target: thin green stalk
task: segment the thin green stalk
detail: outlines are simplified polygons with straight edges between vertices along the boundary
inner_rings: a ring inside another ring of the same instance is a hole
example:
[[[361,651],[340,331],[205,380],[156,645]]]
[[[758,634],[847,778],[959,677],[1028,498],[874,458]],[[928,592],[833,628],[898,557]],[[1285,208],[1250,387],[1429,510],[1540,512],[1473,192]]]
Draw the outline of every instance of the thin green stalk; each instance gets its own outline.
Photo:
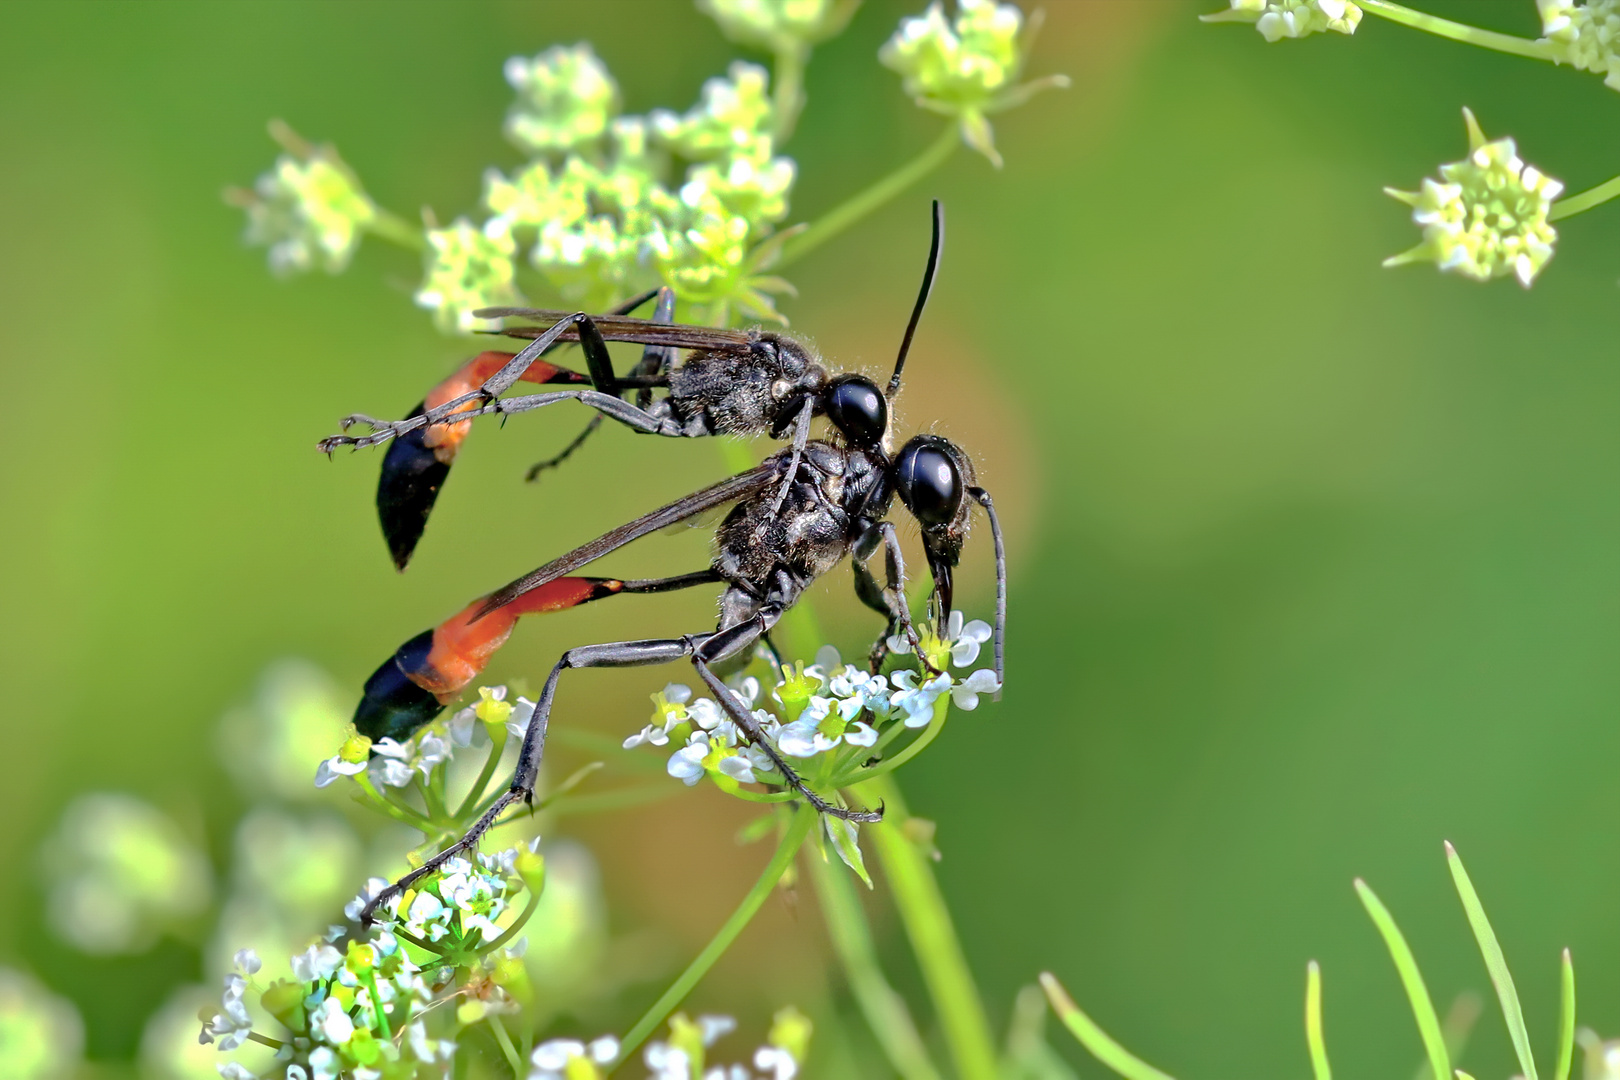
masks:
[[[403,218],[387,210],[375,207],[375,216],[364,226],[367,232],[379,238],[412,250],[424,251],[429,247],[424,230]]]
[[[1576,1017],[1575,1004],[1575,982],[1570,949],[1564,948],[1561,959],[1561,997],[1559,1031],[1558,1058],[1555,1080],[1568,1080],[1573,1056]]]
[[[383,1001],[379,992],[374,969],[367,969],[365,985],[370,994],[374,1015],[384,1041],[391,1041],[393,1036]]]
[[[816,821],[817,814],[807,808],[798,808],[791,816],[775,852],[759,878],[727,921],[699,954],[627,1033],[621,1044],[619,1054],[608,1071],[612,1071],[624,1063],[681,1002],[733,942],[762,906],[792,862]]]
[[[784,49],[776,53],[772,80],[774,84],[773,101],[774,126],[773,139],[778,147],[791,136],[804,103],[803,76],[809,49],[803,45]]]
[[[382,796],[366,773],[356,774],[357,783],[380,812],[404,824],[430,835],[436,831],[435,825],[413,809],[401,806]]]
[[[1620,196],[1620,176],[1616,176],[1586,191],[1555,202],[1549,210],[1548,219],[1554,221],[1579,214]]]
[[[1447,841],[1445,846],[1449,867],[1458,893],[1498,997],[1511,1040],[1525,1080],[1539,1080],[1517,991],[1498,939],[1484,911],[1475,889],[1455,848]]]
[[[1492,50],[1551,62],[1554,57],[1550,46],[1537,41],[1485,30],[1424,13],[1386,0],[1357,0],[1359,7],[1366,13],[1379,16],[1390,21],[1442,37]]]
[[[503,725],[492,731],[490,752],[484,765],[461,804],[456,811],[456,820],[467,820],[469,810],[481,799],[500,761],[508,735]]]
[[[853,789],[869,806],[881,802],[885,807],[885,822],[869,831],[915,954],[961,1080],[998,1080],[997,1053],[983,1006],[929,860],[905,834],[904,825],[909,816],[904,799],[892,775],[864,781]]]
[[[488,1017],[493,1032],[503,1054],[513,1069],[514,1077],[520,1080],[525,1076],[527,1071],[522,1064],[522,1059],[518,1054],[516,1048],[498,1015],[490,1013]]]
[[[541,892],[532,892],[529,901],[524,910],[516,920],[502,933],[493,941],[488,943],[482,950],[486,953],[491,953],[506,946],[509,941],[522,930],[537,909],[541,898]]]
[[[939,166],[950,157],[960,142],[958,128],[954,122],[947,126],[936,141],[914,159],[830,211],[804,231],[786,242],[773,269],[784,267],[819,246],[893,198]]]
[[[685,787],[666,778],[665,782],[626,787],[587,795],[563,797],[548,808],[554,817],[581,816],[637,807],[666,799],[687,792]]]
[[[1430,1063],[1434,1080],[1452,1080],[1451,1061],[1442,1029],[1423,979],[1409,946],[1388,910],[1368,886],[1359,878],[1353,882],[1358,895],[1384,941],[1404,987]]]
[[[1315,1080],[1331,1080],[1331,1072],[1323,1034],[1321,996],[1321,979],[1319,964],[1314,959],[1307,964],[1306,1021],[1307,1042]]]
[[[831,786],[841,787],[874,779],[892,772],[923,751],[939,734],[943,727],[951,699],[947,696],[941,696],[934,704],[932,718],[928,726],[918,738],[898,754],[870,768],[858,769],[835,780]]]
[[[1127,1080],[1174,1080],[1169,1075],[1136,1057],[1110,1036],[1077,1005],[1051,972],[1042,972],[1039,979],[1053,1010],[1078,1041],[1097,1059]]]
[[[842,865],[814,858],[808,860],[829,936],[843,966],[852,992],[868,1023],[894,1069],[905,1080],[939,1080],[940,1074],[930,1059],[904,1000],[887,982],[878,963],[867,919],[851,878]]]

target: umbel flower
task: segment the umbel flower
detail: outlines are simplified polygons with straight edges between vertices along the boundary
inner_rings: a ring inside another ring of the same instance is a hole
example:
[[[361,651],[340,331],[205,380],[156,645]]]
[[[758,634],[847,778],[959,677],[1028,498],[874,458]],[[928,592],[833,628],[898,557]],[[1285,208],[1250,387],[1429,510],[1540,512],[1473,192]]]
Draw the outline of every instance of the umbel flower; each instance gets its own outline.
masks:
[[[1017,82],[1039,21],[1032,18],[1027,25],[1018,7],[989,0],[958,0],[955,20],[947,20],[940,0],[935,0],[921,17],[903,19],[899,28],[878,53],[882,62],[902,75],[904,87],[920,107],[959,119],[963,140],[999,167],[1002,161],[996,149],[987,115],[1021,104],[1039,91],[1069,86],[1067,76],[1055,75],[1021,84]]]
[[[1440,166],[1441,180],[1425,179],[1418,193],[1386,188],[1386,193],[1413,207],[1413,221],[1424,228],[1422,243],[1383,262],[1386,267],[1422,261],[1436,262],[1440,269],[1483,281],[1512,274],[1527,288],[1552,255],[1558,233],[1548,222],[1548,212],[1564,186],[1519,158],[1513,138],[1487,141],[1472,112],[1464,109],[1471,151],[1464,160]]]
[[[833,36],[841,31],[859,4],[859,0],[697,0],[697,7],[715,20],[728,38],[742,44],[756,46],[779,53],[799,50]]]
[[[252,190],[232,189],[226,193],[227,200],[247,211],[247,243],[268,246],[270,267],[279,274],[306,272],[317,267],[333,274],[345,270],[365,228],[377,218],[377,210],[353,173],[331,146],[310,144],[280,121],[270,124],[270,133],[286,150],[271,170],[258,178]]]
[[[1251,22],[1268,42],[1274,43],[1285,38],[1301,38],[1316,33],[1331,31],[1349,35],[1354,33],[1362,16],[1361,8],[1348,0],[1231,0],[1228,10],[1201,16],[1201,20],[1207,22]]]
[[[1542,42],[1551,48],[1554,62],[1599,73],[1606,73],[1605,85],[1620,91],[1620,0],[1594,0],[1578,4],[1568,0],[1537,0],[1543,31]]]

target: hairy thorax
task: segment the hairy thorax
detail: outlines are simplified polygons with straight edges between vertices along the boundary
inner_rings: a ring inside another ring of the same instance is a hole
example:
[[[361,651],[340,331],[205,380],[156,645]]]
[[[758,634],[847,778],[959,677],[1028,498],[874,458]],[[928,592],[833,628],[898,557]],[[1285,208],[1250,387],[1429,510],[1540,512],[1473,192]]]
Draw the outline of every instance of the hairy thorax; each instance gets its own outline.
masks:
[[[673,416],[694,434],[721,432],[738,434],[765,433],[778,438],[792,421],[806,393],[814,393],[827,383],[826,370],[801,344],[772,334],[760,334],[749,355],[694,352],[671,374],[668,403]]]
[[[853,539],[888,508],[889,496],[880,464],[866,451],[842,448],[824,441],[808,442],[779,509],[775,505],[792,456],[791,450],[780,451],[769,460],[776,465],[776,479],[760,494],[737,504],[718,529],[715,568],[731,581],[751,583],[763,593],[774,587],[779,573],[785,573],[801,588],[838,564],[848,552]]]

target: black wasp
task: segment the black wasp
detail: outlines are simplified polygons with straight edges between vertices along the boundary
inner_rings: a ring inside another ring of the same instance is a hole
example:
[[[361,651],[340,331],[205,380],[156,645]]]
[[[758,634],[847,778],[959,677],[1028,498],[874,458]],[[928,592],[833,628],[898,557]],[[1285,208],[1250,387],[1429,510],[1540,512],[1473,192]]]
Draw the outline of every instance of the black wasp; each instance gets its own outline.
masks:
[[[562,314],[477,391],[397,425],[375,420],[380,440],[455,416],[524,411],[563,400],[580,400],[641,430],[695,435],[726,431],[765,431],[794,441],[757,466],[633,520],[511,582],[401,646],[368,680],[353,722],[366,736],[404,738],[437,716],[479,673],[522,613],[560,610],[621,593],[659,592],[708,585],[721,585],[719,625],[712,632],[580,646],[563,651],[540,691],[509,789],[458,840],[370,901],[363,916],[477,841],[509,806],[532,799],[557,685],[563,671],[576,668],[641,666],[688,660],[726,714],[816,811],[853,821],[878,822],[882,812],[838,806],[805,784],[713,668],[755,647],[816,579],[850,556],[857,596],[886,620],[871,662],[880,664],[889,634],[919,639],[905,594],[905,569],[898,537],[888,515],[896,497],[917,522],[933,580],[931,607],[941,627],[951,607],[952,579],[977,504],[991,523],[997,577],[995,670],[1002,678],[1006,596],[1005,554],[990,494],[977,485],[970,457],[938,435],[918,435],[891,453],[888,402],[898,390],[907,352],[933,283],[943,237],[938,204],[928,267],[886,393],[860,374],[831,376],[802,344],[778,334],[685,326],[625,318]],[[643,386],[667,386],[668,395],[643,407],[617,398],[629,380],[609,382],[614,392],[580,390],[496,400],[545,350],[561,340],[577,340],[606,359],[605,339],[695,351],[680,367],[637,376]],[[576,571],[643,536],[725,504],[734,504],[716,532],[716,554],[708,568],[672,577],[638,580],[570,576]],[[820,413],[832,421],[833,439],[809,440],[809,421]],[[880,584],[868,564],[882,550],[885,580]]]

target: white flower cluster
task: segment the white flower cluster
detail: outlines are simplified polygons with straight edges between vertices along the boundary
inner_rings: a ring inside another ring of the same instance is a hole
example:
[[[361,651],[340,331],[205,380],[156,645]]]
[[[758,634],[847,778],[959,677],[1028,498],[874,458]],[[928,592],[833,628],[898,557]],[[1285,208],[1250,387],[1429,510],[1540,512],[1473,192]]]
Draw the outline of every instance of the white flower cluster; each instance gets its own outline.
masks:
[[[1519,158],[1513,138],[1487,141],[1472,113],[1464,109],[1471,151],[1465,160],[1440,166],[1441,180],[1425,179],[1418,193],[1385,188],[1386,193],[1413,207],[1413,221],[1423,227],[1424,240],[1418,246],[1385,260],[1385,267],[1420,261],[1434,261],[1440,269],[1483,281],[1512,274],[1527,288],[1552,255],[1558,233],[1548,222],[1548,212],[1564,186]]]
[[[418,773],[423,784],[431,779],[435,768],[452,761],[456,750],[486,743],[481,737],[482,725],[503,725],[510,736],[522,740],[533,712],[534,703],[520,696],[514,705],[506,703],[506,686],[479,688],[480,701],[458,711],[447,721],[427,725],[403,742],[386,737],[375,742],[357,734],[348,740],[335,755],[319,763],[314,786],[326,787],[341,777],[364,773],[376,788],[405,788],[415,782]]]
[[[779,53],[799,50],[832,36],[842,29],[858,5],[858,0],[697,0],[698,9],[714,18],[728,38],[743,44],[758,46]]]
[[[0,967],[0,1075],[12,1080],[54,1080],[79,1074],[84,1032],[82,1021],[71,1003],[52,994],[31,976],[12,968]]]
[[[909,669],[878,676],[842,662],[835,649],[823,648],[813,666],[784,670],[769,694],[770,707],[755,707],[760,698],[759,680],[747,676],[733,681],[731,691],[742,708],[749,710],[773,745],[787,758],[818,759],[805,770],[812,775],[830,774],[838,763],[826,757],[848,746],[847,756],[871,757],[873,749],[906,731],[927,727],[935,717],[936,703],[946,696],[960,709],[974,710],[981,695],[1001,688],[992,669],[980,669],[960,679],[947,668],[972,666],[992,632],[988,624],[977,620],[965,623],[961,611],[950,614],[944,638],[924,637],[924,649],[934,666],[945,670],[929,678]],[[655,709],[652,722],[624,741],[624,747],[677,745],[666,768],[670,775],[694,786],[706,775],[742,783],[781,781],[766,751],[749,743],[724,710],[710,698],[693,699],[690,687],[672,683],[653,696]],[[911,648],[902,637],[887,642],[893,651],[906,654]]]
[[[1356,4],[1347,0],[1231,0],[1228,10],[1200,17],[1207,22],[1235,21],[1253,23],[1268,43],[1274,43],[1286,38],[1297,39],[1316,33],[1331,31],[1349,35],[1355,32],[1363,13]]]
[[[699,104],[682,116],[660,109],[645,117],[617,116],[619,94],[610,74],[585,44],[508,61],[507,74],[520,98],[507,122],[508,134],[532,159],[509,178],[495,169],[485,174],[486,238],[509,261],[521,241],[531,260],[564,295],[593,307],[650,285],[668,283],[696,303],[731,299],[759,317],[775,317],[770,301],[745,280],[758,265],[750,257],[786,212],[796,170],[792,160],[775,155],[767,72],[753,64],[733,63],[727,77],[707,81]],[[671,182],[671,158],[688,163],[678,187]],[[485,274],[485,285],[500,284],[508,279]],[[461,298],[472,304],[475,290],[468,289]],[[489,292],[487,303],[505,302]]]
[[[960,118],[964,140],[999,166],[1000,159],[986,115],[1019,104],[1041,90],[1069,85],[1066,76],[1053,76],[1021,85],[1017,83],[1029,44],[1022,13],[1016,6],[988,0],[957,0],[955,20],[947,20],[940,0],[934,0],[922,16],[903,19],[898,30],[879,51],[880,62],[902,74],[904,90],[924,109]]]
[[[260,986],[254,978],[263,966],[252,949],[240,950],[225,981],[219,1010],[204,1022],[198,1041],[230,1053],[252,1038],[275,1046],[287,1080],[379,1080],[417,1076],[417,1066],[430,1065],[445,1074],[457,1049],[453,1041],[429,1035],[429,1024],[443,1029],[453,1013],[458,1023],[470,1023],[487,1014],[517,1010],[502,984],[503,973],[523,955],[524,940],[507,947],[497,921],[512,910],[513,898],[539,880],[540,859],[532,846],[448,861],[442,871],[402,898],[392,899],[382,910],[390,921],[365,940],[349,940],[345,952],[334,946],[346,929],[334,925],[325,938],[290,958],[291,979]],[[374,877],[344,911],[351,920],[389,883]],[[267,1015],[285,1029],[278,1037],[256,1035],[255,996],[260,1016]],[[247,1080],[256,1075],[238,1062],[226,1062],[218,1068],[225,1080]],[[439,1004],[453,999],[460,1003],[436,1022],[426,1016]],[[406,943],[417,948],[415,961]]]
[[[1589,0],[1585,3],[1576,3],[1571,0],[1536,0],[1543,26],[1543,43],[1551,46],[1555,63],[1569,64],[1580,70],[1606,73],[1605,85],[1620,91],[1620,0]]]
[[[272,133],[289,151],[278,158],[273,168],[258,178],[252,191],[231,191],[227,196],[247,211],[248,223],[245,239],[251,244],[268,246],[271,269],[280,274],[308,271],[318,267],[332,274],[345,269],[366,227],[374,221],[378,211],[349,168],[330,146],[316,146],[306,143],[282,124],[272,125]]]
[[[700,1015],[693,1021],[680,1012],[671,1017],[669,1039],[649,1042],[642,1055],[650,1080],[795,1080],[809,1037],[809,1022],[791,1008],[778,1013],[767,1043],[754,1051],[752,1068],[744,1064],[708,1064],[707,1051],[714,1043],[737,1028],[736,1021],[730,1016]],[[575,1039],[552,1039],[537,1046],[532,1055],[533,1068],[527,1080],[601,1080],[621,1050],[617,1038],[607,1034],[588,1043]]]

